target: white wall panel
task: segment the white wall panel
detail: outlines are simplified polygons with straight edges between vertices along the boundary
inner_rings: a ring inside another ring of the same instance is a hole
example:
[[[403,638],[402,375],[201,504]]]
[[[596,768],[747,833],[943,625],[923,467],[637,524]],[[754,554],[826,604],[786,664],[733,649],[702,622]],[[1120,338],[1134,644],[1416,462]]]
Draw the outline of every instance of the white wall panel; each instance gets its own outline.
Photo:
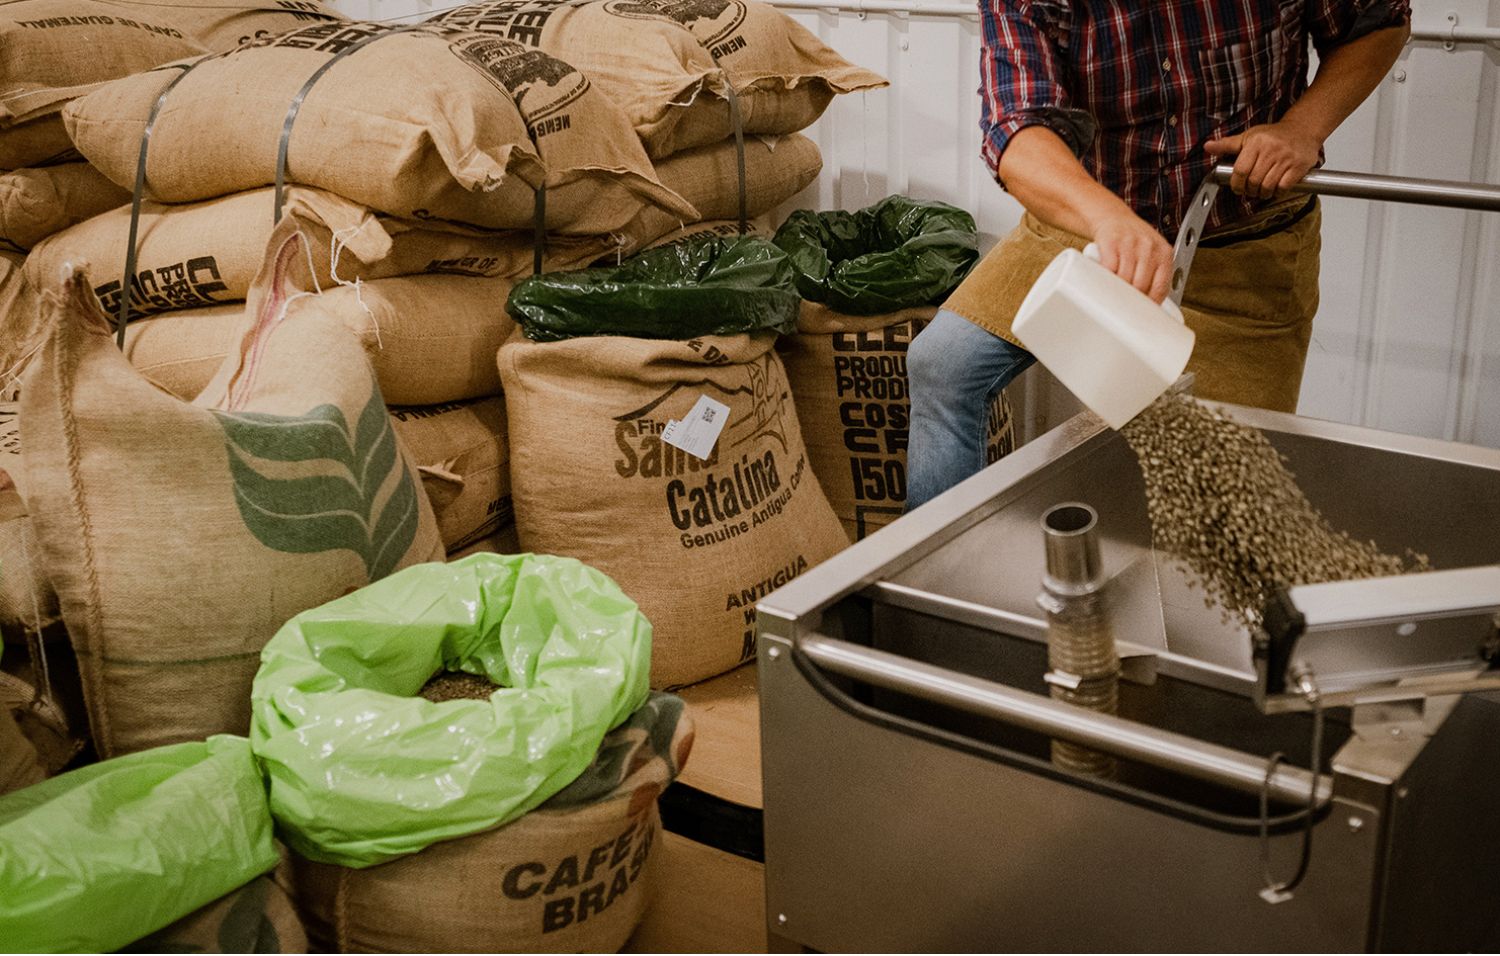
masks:
[[[1325,202],[1321,299],[1299,411],[1313,416],[1435,437],[1500,446],[1500,216],[1333,199]],[[847,57],[890,78],[890,89],[840,98],[810,133],[823,151],[824,173],[789,207],[858,208],[895,191],[948,201],[974,212],[987,248],[1015,224],[1020,208],[992,181],[978,156],[978,19],[951,11],[922,13],[924,0],[911,0],[911,13],[860,12],[857,0],[840,9],[811,9],[783,0],[789,14]],[[1328,142],[1328,167],[1434,178],[1500,183],[1500,43],[1462,42],[1449,52],[1438,39],[1412,42],[1377,92]],[[1500,0],[1415,0],[1415,25],[1420,32],[1459,28],[1500,27]],[[448,0],[335,0],[350,15],[374,19],[413,19],[455,4]]]

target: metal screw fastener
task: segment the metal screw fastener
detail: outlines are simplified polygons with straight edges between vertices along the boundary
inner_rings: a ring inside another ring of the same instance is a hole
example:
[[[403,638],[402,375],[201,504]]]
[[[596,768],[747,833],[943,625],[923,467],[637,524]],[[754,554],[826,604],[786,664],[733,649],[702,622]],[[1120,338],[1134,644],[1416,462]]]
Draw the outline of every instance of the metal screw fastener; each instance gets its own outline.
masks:
[[[779,659],[781,655],[781,649],[777,646],[770,646],[767,651],[767,655],[768,659],[773,661]]]
[[[784,913],[782,914],[778,914],[777,918],[777,922],[779,926],[785,926],[788,921],[787,917]]]
[[[1348,826],[1351,833],[1357,833],[1361,831],[1364,825],[1363,818],[1352,816],[1348,818]]]
[[[1396,83],[1404,83],[1407,79],[1407,73],[1403,70],[1397,70],[1394,74],[1394,79]]]

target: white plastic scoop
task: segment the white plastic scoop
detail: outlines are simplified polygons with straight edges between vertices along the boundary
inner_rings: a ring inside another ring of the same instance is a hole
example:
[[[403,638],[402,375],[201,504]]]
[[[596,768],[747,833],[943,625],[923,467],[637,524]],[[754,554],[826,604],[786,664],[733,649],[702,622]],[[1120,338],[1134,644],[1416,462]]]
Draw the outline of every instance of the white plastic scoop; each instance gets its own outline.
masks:
[[[1011,327],[1014,334],[1039,362],[1112,428],[1120,428],[1175,383],[1183,371],[1194,346],[1195,334],[1185,325],[1181,311],[1171,299],[1159,305],[1099,263],[1097,249],[1092,244],[1082,252],[1067,248],[1043,271],[1024,300]]]
[[[1100,264],[1097,248],[1091,244],[1082,252],[1065,249],[1045,269],[1023,301],[1011,328],[1014,334],[1039,362],[1112,428],[1120,428],[1179,380],[1193,351],[1195,335],[1184,323],[1180,302],[1197,244],[1219,188],[1214,175],[1208,176],[1195,195],[1176,239],[1170,293],[1161,306]]]

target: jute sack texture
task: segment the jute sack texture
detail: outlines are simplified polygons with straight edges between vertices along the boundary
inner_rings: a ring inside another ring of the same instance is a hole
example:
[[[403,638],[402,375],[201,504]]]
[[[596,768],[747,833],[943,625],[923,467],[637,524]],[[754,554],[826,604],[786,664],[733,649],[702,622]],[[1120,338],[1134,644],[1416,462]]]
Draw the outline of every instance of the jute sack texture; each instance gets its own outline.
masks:
[[[256,878],[238,889],[120,950],[127,953],[308,953],[308,941],[291,899],[270,874]]]
[[[223,732],[244,734],[248,728],[250,687],[262,646],[287,619],[402,567],[443,556],[430,507],[394,434],[378,387],[358,341],[337,323],[314,317],[283,317],[285,301],[303,288],[301,238],[291,233],[268,253],[266,292],[247,309],[255,321],[197,404],[187,405],[149,384],[121,354],[83,272],[69,276],[60,294],[48,293],[54,328],[23,390],[28,504],[41,546],[41,564],[55,587],[81,667],[91,726],[100,754],[110,756]],[[184,600],[184,579],[161,568],[191,568],[190,600]]]
[[[806,300],[802,305],[798,334],[783,339],[780,345],[814,471],[851,540],[858,540],[901,517],[906,499],[906,470],[910,409],[906,355],[911,341],[935,315],[936,307],[916,307],[876,316],[849,316]],[[1011,408],[1003,391],[990,405],[986,418],[986,461],[992,463],[1015,448]]]
[[[369,23],[319,24],[243,46],[197,64],[171,92],[152,132],[146,179],[153,198],[166,202],[196,201],[272,184],[287,108],[307,80],[344,50],[369,37],[376,39],[324,72],[302,103],[288,145],[286,181],[322,188],[397,217],[496,229],[530,229],[534,219],[534,189],[546,183],[547,226],[556,231],[582,235],[612,232],[653,203],[681,216],[692,210],[660,184],[626,116],[571,65],[509,40],[442,27],[399,28]],[[65,109],[67,129],[79,151],[118,184],[133,184],[145,119],[164,88],[182,71],[167,67],[112,82]]]
[[[880,76],[854,66],[779,11],[765,4],[732,2],[637,2],[633,0],[585,0],[570,2],[502,0],[463,6],[437,14],[433,20],[526,43],[575,65],[624,109],[653,159],[660,159],[682,150],[718,142],[734,134],[727,88],[730,82],[739,90],[742,130],[754,134],[785,134],[807,128],[822,114],[834,94],[885,86]]]
[[[425,406],[394,406],[389,410],[397,432],[416,465],[436,517],[439,533],[448,552],[459,551],[514,525],[504,398],[497,396],[478,400]]]
[[[835,95],[887,86],[887,80],[873,72],[849,63],[805,28],[769,3],[753,0],[613,0],[615,10],[657,11],[673,18],[691,32],[724,70],[740,98],[745,132],[756,133],[787,133],[805,129],[819,118]],[[714,133],[732,128],[726,124],[713,126]]]
[[[13,125],[54,114],[65,103],[104,82],[149,69],[163,63],[200,54],[206,49],[182,28],[173,24],[167,8],[105,3],[98,0],[17,0],[0,6],[0,138]]]
[[[37,634],[60,619],[57,594],[35,564],[39,546],[20,484],[24,479],[22,466],[19,404],[14,402],[0,403],[0,628],[8,638]]]
[[[0,170],[15,170],[29,167],[76,161],[82,158],[73,148],[59,111],[33,120],[0,128]]]
[[[742,234],[738,219],[720,219],[688,224],[683,226],[657,239],[649,244],[648,248],[656,248],[681,242],[688,242],[711,235],[727,239],[731,239]],[[774,234],[775,230],[768,214],[748,218],[744,235],[768,237]]]
[[[822,168],[822,159],[816,143],[801,134],[780,137],[753,137],[745,139],[746,213],[748,217],[762,217],[793,198],[816,179]],[[735,143],[731,140],[682,152],[657,164],[662,182],[689,202],[699,211],[698,221],[738,219],[739,211],[738,166]],[[647,209],[623,229],[622,251],[628,254],[648,247],[689,224],[658,209]]]
[[[22,732],[9,706],[0,705],[0,796],[25,788],[46,779],[46,773],[39,760],[36,750],[31,742]]]
[[[412,855],[366,869],[351,869],[294,858],[296,895],[315,946],[341,952],[617,952],[638,924],[650,899],[659,827],[657,797],[677,775],[691,750],[693,728],[680,699],[654,693],[644,706],[605,737],[594,761],[571,785],[513,823],[479,834],[438,843]]]
[[[384,216],[321,189],[293,188],[283,211],[307,237],[303,253],[311,259],[312,289],[328,290],[355,281],[428,273],[500,277],[530,275],[533,269],[533,241],[531,235],[442,231]],[[144,203],[138,227],[136,273],[131,285],[132,317],[244,300],[263,261],[273,228],[273,189],[262,188],[189,205]],[[127,206],[85,221],[41,243],[26,260],[26,272],[36,290],[48,287],[66,261],[88,261],[95,269],[95,291],[111,316],[118,307],[131,219]],[[614,246],[608,238],[548,241],[544,269],[555,271],[586,265]]]
[[[504,526],[494,534],[479,540],[467,546],[449,553],[448,558],[450,562],[459,560],[475,553],[491,553],[505,555],[512,555],[523,553],[515,527],[514,522]]]
[[[185,401],[190,401],[199,395],[215,375],[242,335],[245,323],[244,303],[229,304],[168,312],[130,323],[126,330],[124,353],[134,368],[156,386]]]
[[[0,175],[0,245],[25,251],[52,234],[130,201],[130,193],[110,181],[87,163],[67,163],[62,165],[18,170]]]
[[[847,540],[810,466],[783,365],[773,350],[774,333],[673,341],[601,336],[534,344],[518,333],[499,351],[499,364],[509,413],[512,490],[521,545],[528,551],[574,556],[613,577],[653,623],[652,685],[661,688],[682,686],[720,674],[755,656],[754,605],[758,599],[847,546]],[[702,394],[730,407],[727,421],[707,461],[664,443],[659,435],[670,419],[684,420]]]
[[[503,308],[513,281],[456,275],[421,275],[370,281],[356,286],[344,286],[290,302],[289,313],[316,313],[335,318],[357,335],[364,346],[386,399],[393,405],[430,405],[498,394],[501,385],[493,356],[516,326]],[[204,389],[232,347],[245,315],[242,303],[162,313],[127,326],[125,352],[131,363],[151,381],[179,397],[190,401]]]
[[[42,321],[39,303],[24,270],[25,255],[0,250],[0,401],[13,401],[19,393],[19,384],[25,366],[38,347]]]

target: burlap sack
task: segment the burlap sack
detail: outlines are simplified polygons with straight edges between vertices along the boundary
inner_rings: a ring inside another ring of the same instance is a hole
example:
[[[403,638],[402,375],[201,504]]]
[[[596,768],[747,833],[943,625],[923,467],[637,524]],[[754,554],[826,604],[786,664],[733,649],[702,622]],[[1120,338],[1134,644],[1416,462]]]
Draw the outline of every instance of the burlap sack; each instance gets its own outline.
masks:
[[[653,203],[680,216],[691,209],[659,183],[625,114],[571,65],[512,41],[435,25],[402,29],[365,22],[306,27],[199,63],[172,91],[152,133],[147,182],[153,198],[167,202],[195,201],[272,184],[287,107],[307,80],[341,51],[370,36],[379,38],[324,74],[302,103],[288,147],[287,181],[318,187],[402,218],[504,229],[531,228],[534,218],[534,187],[547,182],[547,224],[552,230],[582,235],[612,232]],[[111,83],[68,106],[63,116],[77,148],[116,183],[133,185],[145,119],[163,89],[181,70],[170,66]]]
[[[37,634],[60,619],[57,595],[36,564],[38,542],[30,520],[24,494],[19,483],[24,480],[21,455],[19,405],[13,402],[0,403],[0,630],[7,639],[18,639]]]
[[[534,262],[533,235],[516,233],[464,233],[428,229],[416,223],[378,216],[368,209],[318,189],[292,189],[283,212],[305,233],[316,288],[327,291],[352,281],[428,273],[499,277],[531,275]],[[132,284],[132,317],[244,300],[264,258],[273,227],[273,190],[264,188],[191,205],[145,204],[138,225],[136,278]],[[112,317],[117,312],[130,223],[130,210],[126,206],[81,223],[40,243],[26,260],[26,272],[34,289],[54,284],[64,262],[85,260],[94,267],[95,291]],[[596,237],[587,239],[548,239],[545,270],[558,271],[589,264],[614,247],[611,239]]]
[[[0,250],[0,401],[13,401],[19,393],[19,386],[25,367],[37,349],[42,322],[39,305],[24,270],[25,255]]]
[[[12,0],[0,5],[0,130],[56,112],[64,103],[108,81],[203,52],[205,48],[172,22],[165,7],[107,3],[96,0]]]
[[[281,317],[285,301],[300,287],[301,238],[287,231],[268,256],[265,292],[246,309],[256,321],[196,405],[186,405],[146,382],[117,349],[84,274],[70,276],[61,295],[47,293],[55,327],[23,390],[28,503],[41,548],[41,565],[59,593],[63,614],[80,662],[95,742],[103,756],[248,729],[249,691],[261,647],[288,618],[410,564],[443,557],[429,505],[389,423],[381,394],[358,341],[337,323],[315,317]]]
[[[733,238],[741,234],[740,224],[737,219],[720,219],[709,221],[687,224],[651,242],[647,248],[654,248],[671,244],[690,241],[712,235],[724,238]],[[745,234],[766,237],[772,236],[776,232],[769,216],[761,215],[747,219]]]
[[[80,156],[73,147],[59,113],[53,113],[40,118],[0,129],[0,170],[11,170],[79,160]]]
[[[289,306],[290,313],[319,312],[336,318],[361,338],[387,401],[401,405],[431,405],[497,394],[501,386],[493,357],[516,325],[503,309],[513,281],[454,275],[423,275],[386,279],[336,288],[317,296],[298,299]],[[162,313],[127,327],[125,351],[132,364],[149,379],[178,397],[190,400],[201,392],[231,349],[243,315],[243,307],[239,304]]]
[[[906,356],[910,342],[934,316],[936,307],[918,307],[884,315],[850,316],[832,311],[819,303],[803,302],[798,334],[783,339],[779,346],[796,403],[812,467],[851,540],[858,540],[901,517],[906,499],[906,467],[910,408]],[[1014,448],[1014,433],[1009,405],[1003,393],[990,405],[986,433],[987,460],[991,463]]]
[[[575,66],[623,109],[650,156],[656,159],[685,148],[723,138],[727,131],[702,142],[682,142],[676,132],[687,112],[715,108],[727,124],[724,75],[707,51],[688,30],[665,16],[623,15],[614,11],[614,4],[597,0],[498,0],[459,6],[436,14],[430,21],[509,39],[541,50]]]
[[[54,166],[18,170],[0,175],[0,245],[8,245],[20,251],[27,250],[52,234],[130,201],[130,192],[114,184],[87,163],[70,163]]]
[[[58,595],[38,565],[39,541],[24,504],[13,488],[7,489],[9,474],[0,470],[0,630],[9,638],[39,633],[60,619]]]
[[[456,561],[475,553],[491,553],[505,555],[513,555],[523,553],[514,523],[503,526],[497,533],[449,553],[448,562]]]
[[[267,874],[120,950],[125,953],[308,953],[307,938],[291,900],[271,875]]]
[[[228,354],[234,349],[245,323],[244,303],[229,304],[163,313],[129,324],[126,330],[124,353],[134,368],[153,384],[180,399],[190,401],[199,395],[219,370]]]
[[[249,42],[271,37],[313,24],[348,20],[345,16],[319,0],[156,0],[168,8],[160,14],[210,51],[228,50]],[[136,5],[130,0],[119,0],[125,6]]]
[[[804,130],[820,117],[836,94],[887,87],[885,78],[846,61],[817,37],[770,4],[754,0],[610,0],[616,9],[643,9],[667,14],[690,30],[723,69],[740,97],[743,127],[747,133],[780,134]],[[711,119],[706,111],[694,114],[680,135],[686,140],[713,142],[729,126],[716,121],[700,133],[694,121]]]
[[[35,749],[29,740],[21,731],[9,709],[0,707],[0,797],[47,779],[46,775],[37,757]]]
[[[296,896],[315,946],[340,952],[616,952],[639,922],[652,893],[659,826],[656,798],[676,776],[691,750],[693,729],[679,698],[654,694],[640,710],[606,737],[594,762],[574,782],[536,810],[499,829],[435,844],[416,854],[360,871],[294,858]]]
[[[515,524],[511,493],[505,403],[500,396],[471,401],[424,406],[391,406],[390,411],[396,431],[414,461],[435,514],[439,533],[448,552],[458,551]]]
[[[759,217],[776,209],[816,180],[823,167],[818,145],[805,136],[795,134],[783,137],[753,137],[745,139],[746,204],[748,217]],[[683,152],[661,162],[657,168],[663,183],[693,204],[699,210],[701,220],[736,220],[739,214],[738,167],[735,143],[731,140]],[[684,222],[658,209],[643,210],[622,232],[622,251],[627,254],[643,249],[684,226]]]
[[[581,338],[546,344],[534,343],[517,334],[499,351],[499,364],[509,412],[512,490],[520,539],[525,550],[573,556],[611,575],[654,624],[652,685],[678,687],[728,670],[754,656],[754,602],[841,549],[848,543],[810,467],[782,362],[772,349],[774,335],[715,337],[685,342],[609,337]],[[662,442],[659,434],[671,419],[684,420],[702,394],[729,406],[727,422],[706,462]]]

